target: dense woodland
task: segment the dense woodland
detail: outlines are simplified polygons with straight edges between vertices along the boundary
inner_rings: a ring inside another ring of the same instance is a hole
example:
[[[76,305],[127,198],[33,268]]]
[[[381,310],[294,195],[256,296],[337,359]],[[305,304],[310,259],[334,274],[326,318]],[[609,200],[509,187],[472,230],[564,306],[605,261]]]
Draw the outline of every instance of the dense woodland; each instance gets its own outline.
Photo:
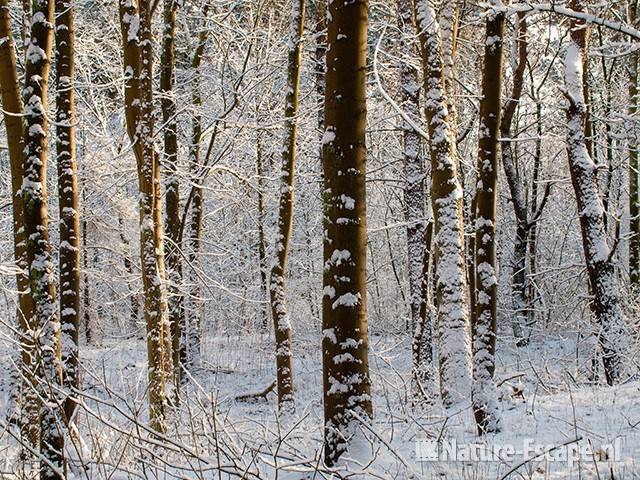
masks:
[[[551,478],[636,478],[640,449],[640,269],[639,114],[640,6],[637,1],[528,3],[413,0],[382,1],[254,0],[0,0],[1,173],[0,244],[0,458],[0,478],[85,479]],[[586,462],[570,472],[537,465],[534,459],[496,466],[420,464],[412,447],[416,440],[457,436],[476,443],[517,438],[538,435],[555,445],[625,438],[630,463]]]

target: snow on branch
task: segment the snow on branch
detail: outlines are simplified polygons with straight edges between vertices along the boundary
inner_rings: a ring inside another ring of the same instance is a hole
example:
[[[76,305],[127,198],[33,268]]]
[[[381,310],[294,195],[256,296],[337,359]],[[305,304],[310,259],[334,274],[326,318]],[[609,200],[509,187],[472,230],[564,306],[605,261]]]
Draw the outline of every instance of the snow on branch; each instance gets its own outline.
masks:
[[[538,12],[549,12],[575,19],[582,20],[590,24],[599,25],[624,34],[633,38],[640,40],[640,31],[623,23],[608,20],[589,13],[576,11],[566,7],[553,3],[517,3],[506,6],[498,6],[487,4],[484,6],[489,10],[496,12],[517,13]]]

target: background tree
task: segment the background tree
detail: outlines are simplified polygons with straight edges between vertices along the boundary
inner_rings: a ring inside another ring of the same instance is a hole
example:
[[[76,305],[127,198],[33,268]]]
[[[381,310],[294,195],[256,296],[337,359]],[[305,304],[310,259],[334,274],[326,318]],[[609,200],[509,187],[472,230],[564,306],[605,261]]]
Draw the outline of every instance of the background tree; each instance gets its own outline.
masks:
[[[305,7],[304,0],[292,0],[291,27],[287,43],[288,49],[288,69],[285,108],[285,135],[282,153],[282,163],[279,204],[278,229],[276,236],[276,258],[270,274],[270,297],[276,344],[276,366],[279,409],[284,410],[294,410],[294,400],[292,334],[291,325],[287,310],[285,282],[286,263],[293,219],[295,166],[297,134],[297,119],[301,64],[302,37],[304,29]]]

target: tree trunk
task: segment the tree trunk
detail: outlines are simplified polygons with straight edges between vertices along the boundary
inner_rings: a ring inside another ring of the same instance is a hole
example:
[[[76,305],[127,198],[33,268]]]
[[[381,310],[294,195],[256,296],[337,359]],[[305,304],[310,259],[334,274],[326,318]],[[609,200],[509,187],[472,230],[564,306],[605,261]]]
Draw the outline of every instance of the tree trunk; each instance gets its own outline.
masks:
[[[565,59],[565,76],[566,88],[565,95],[568,101],[567,114],[567,148],[570,172],[578,206],[578,210],[583,240],[583,246],[590,286],[593,297],[591,307],[599,327],[598,338],[602,349],[604,366],[607,383],[611,385],[621,381],[623,370],[623,354],[627,335],[626,320],[621,308],[619,298],[619,286],[611,256],[612,252],[607,243],[603,222],[603,208],[599,195],[596,177],[596,167],[588,152],[585,136],[585,122],[586,110],[583,80],[584,57],[587,46],[587,26],[583,20],[572,20],[570,26],[570,38]],[[585,8],[581,0],[573,0],[570,5],[573,10],[584,12]]]
[[[415,326],[412,344],[413,371],[412,378],[414,383],[413,392],[415,397],[429,402],[433,402],[435,378],[432,373],[433,352],[432,339],[432,314],[433,308],[429,294],[431,277],[430,272],[432,258],[433,222],[429,221],[426,226],[423,239],[424,243],[421,280],[421,300],[418,321]]]
[[[304,0],[292,0],[291,27],[287,44],[289,49],[288,58],[287,93],[285,103],[285,136],[282,157],[282,167],[279,192],[280,193],[278,223],[276,238],[276,259],[270,275],[270,295],[276,345],[276,364],[278,403],[280,411],[293,411],[295,403],[294,398],[292,345],[292,330],[287,309],[285,283],[286,262],[292,227],[293,213],[297,126],[297,120],[301,59],[302,37],[304,26],[305,5]]]
[[[191,144],[189,154],[189,169],[194,182],[190,214],[188,220],[184,217],[183,222],[187,222],[188,236],[188,258],[193,271],[192,289],[190,294],[192,310],[190,320],[183,325],[180,357],[183,364],[189,368],[199,367],[201,348],[201,307],[199,281],[195,272],[200,266],[200,250],[204,202],[203,193],[198,175],[202,167],[200,163],[200,145],[202,133],[202,120],[199,110],[202,104],[200,89],[201,76],[200,67],[208,36],[208,30],[203,26],[199,35],[199,40],[191,64],[194,75],[192,90],[192,104],[196,112],[193,117]],[[209,6],[205,4],[202,15],[206,18]]]
[[[463,225],[462,192],[457,173],[454,133],[449,122],[446,95],[444,91],[443,64],[439,31],[434,11],[427,0],[417,0],[414,4],[422,56],[426,97],[426,112],[429,126],[432,184],[431,189],[432,203],[435,221],[435,266],[438,276],[436,295],[438,309],[439,367],[441,394],[444,406],[450,407],[469,398],[470,392],[470,348],[466,277],[465,272],[464,231]]]
[[[404,187],[404,214],[406,223],[408,272],[410,299],[411,323],[412,330],[416,329],[419,319],[421,305],[423,258],[424,249],[425,213],[424,173],[422,166],[420,135],[404,119],[401,126],[403,141],[403,162],[405,182]],[[413,44],[409,41],[415,28],[413,24],[413,12],[410,0],[398,0],[398,19],[401,36],[400,48],[403,56],[400,65],[400,85],[401,109],[413,118],[420,119],[419,106],[419,97],[420,89],[418,73],[409,62],[403,59],[415,57]]]
[[[80,387],[78,347],[80,324],[80,235],[76,157],[75,122],[74,52],[75,36],[74,15],[75,7],[70,0],[55,0],[56,82],[57,93],[56,100],[56,147],[57,151],[60,231],[59,264],[60,299],[60,316],[63,351],[62,356],[65,389],[71,391]],[[71,420],[76,404],[67,397],[64,408],[66,419]]]
[[[269,315],[268,308],[266,304],[269,300],[268,293],[267,259],[266,250],[264,192],[265,186],[264,155],[264,135],[266,134],[264,130],[258,130],[256,141],[256,159],[257,181],[258,185],[257,192],[258,224],[258,247],[259,265],[261,284],[261,300],[265,302],[260,308],[260,315],[261,315],[259,327],[263,332],[268,330]]]
[[[473,370],[472,403],[479,435],[500,431],[496,388],[493,378],[495,370],[495,350],[497,331],[496,221],[499,134],[501,115],[503,60],[503,47],[505,16],[502,12],[487,16],[482,81],[482,97],[480,103],[478,158],[478,180],[476,188],[475,235],[475,256],[476,302],[472,328],[473,354]]]
[[[630,77],[629,90],[629,117],[633,118],[629,130],[629,163],[628,167],[629,183],[629,274],[631,287],[637,294],[640,290],[640,200],[639,177],[640,165],[638,152],[640,135],[635,117],[638,111],[638,79],[639,57],[638,51],[633,51],[630,56],[630,62],[629,73]],[[630,2],[628,15],[630,24],[635,26],[637,13],[637,6],[634,2]]]
[[[343,454],[360,443],[359,423],[351,412],[366,420],[372,417],[372,408],[368,362],[368,341],[366,309],[366,155],[365,135],[366,119],[366,85],[365,80],[367,41],[367,1],[353,2],[331,2],[329,6],[326,67],[325,116],[325,130],[323,138],[323,161],[324,183],[323,197],[324,215],[323,330],[324,444],[324,458],[327,465],[335,465]]]
[[[37,345],[41,363],[38,369],[41,376],[39,388],[46,405],[41,414],[41,434],[40,453],[46,461],[41,461],[40,479],[63,479],[65,475],[64,446],[61,413],[56,407],[57,402],[62,401],[55,389],[62,387],[60,324],[56,300],[55,272],[49,239],[46,188],[46,165],[49,158],[47,108],[48,80],[53,39],[54,0],[35,0],[33,6],[30,40],[26,57],[25,76],[25,87],[23,91],[24,116],[24,177],[21,190],[23,202],[27,261],[31,294],[34,300],[35,312],[33,323],[40,331]]]
[[[527,344],[530,336],[527,325],[526,262],[528,236],[530,228],[528,224],[527,206],[520,182],[513,159],[512,125],[514,115],[522,94],[524,82],[524,74],[527,64],[527,28],[525,14],[519,14],[517,41],[518,54],[517,63],[513,76],[513,85],[511,94],[503,106],[500,127],[500,133],[503,140],[501,144],[501,151],[502,163],[516,219],[516,233],[514,243],[511,284],[511,301],[514,317],[511,322],[514,336],[519,347]]]
[[[166,167],[166,204],[165,208],[166,226],[165,234],[168,240],[166,255],[168,286],[168,318],[170,326],[175,384],[180,385],[183,370],[180,366],[180,345],[181,333],[180,328],[184,323],[184,315],[183,296],[181,291],[182,279],[182,272],[180,226],[181,221],[180,210],[180,185],[178,175],[178,154],[177,133],[176,106],[174,94],[174,54],[176,13],[178,6],[177,0],[164,0],[164,23],[160,75],[161,106],[164,129],[164,163]]]
[[[123,262],[125,270],[130,279],[134,277],[134,271],[132,259],[130,257],[131,253],[129,240],[125,234],[123,221],[120,215],[118,218],[120,239],[124,248]],[[127,285],[131,299],[130,302],[131,307],[130,321],[132,332],[136,332],[138,329],[138,323],[140,315],[140,304],[136,284],[132,287],[129,281]]]
[[[165,378],[167,365],[166,358],[172,354],[166,351],[166,296],[164,290],[164,262],[161,238],[162,231],[158,189],[159,185],[153,141],[152,60],[151,21],[149,0],[140,1],[140,12],[130,0],[120,0],[120,16],[124,47],[125,89],[125,113],[128,131],[137,159],[139,195],[141,264],[144,294],[144,307],[147,330],[147,343],[150,419],[152,428],[166,432],[166,405]]]
[[[40,429],[38,399],[34,389],[35,365],[34,337],[31,333],[36,328],[32,323],[34,315],[34,303],[29,291],[28,267],[26,253],[26,242],[23,212],[23,202],[20,192],[23,180],[24,143],[22,121],[23,106],[21,97],[15,50],[10,21],[9,8],[7,0],[0,0],[0,35],[5,41],[0,43],[0,89],[11,170],[13,226],[14,232],[14,257],[17,265],[22,271],[16,275],[16,283],[18,290],[17,322],[19,327],[21,350],[21,364],[20,407],[21,413],[19,421],[21,435],[31,447],[38,448]]]

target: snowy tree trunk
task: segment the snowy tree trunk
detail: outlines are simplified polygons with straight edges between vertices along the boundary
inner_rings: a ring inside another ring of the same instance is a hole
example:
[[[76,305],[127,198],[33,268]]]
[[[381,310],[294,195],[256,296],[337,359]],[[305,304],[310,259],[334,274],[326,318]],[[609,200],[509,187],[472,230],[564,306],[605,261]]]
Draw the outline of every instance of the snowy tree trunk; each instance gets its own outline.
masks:
[[[404,214],[407,227],[408,272],[412,330],[418,324],[421,303],[425,218],[425,207],[424,174],[422,165],[420,136],[409,123],[403,120],[401,125],[403,141],[403,164],[405,181],[404,188]],[[401,108],[406,114],[415,119],[420,119],[419,104],[420,85],[417,72],[408,61],[400,61],[400,86]],[[401,52],[404,58],[414,58],[414,45],[409,41],[414,30],[412,5],[410,0],[398,0],[398,20],[401,33]]]
[[[134,269],[132,260],[130,256],[132,253],[130,249],[130,242],[125,233],[122,219],[119,215],[118,219],[119,225],[119,233],[122,244],[124,248],[124,252],[123,261],[125,270],[129,277],[134,277]],[[140,303],[137,290],[138,286],[134,284],[133,288],[129,283],[128,288],[130,297],[130,306],[131,310],[130,323],[133,333],[138,329],[138,322],[140,318]]]
[[[589,155],[585,139],[585,122],[586,108],[584,95],[583,76],[584,57],[587,46],[587,28],[583,20],[572,20],[570,28],[570,39],[565,56],[565,78],[566,88],[565,95],[568,101],[567,114],[567,148],[570,172],[578,206],[578,210],[583,240],[583,245],[590,286],[593,297],[591,307],[599,327],[598,337],[602,351],[606,380],[609,385],[621,382],[623,371],[623,355],[627,335],[626,320],[620,305],[618,283],[603,225],[603,209],[598,190],[595,164]],[[584,5],[581,0],[572,0],[572,8],[577,11],[584,11]]]
[[[329,4],[326,65],[325,118],[325,130],[323,138],[324,206],[323,338],[324,436],[324,451],[325,463],[330,466],[335,465],[341,456],[351,449],[350,454],[356,456],[360,439],[359,424],[352,412],[364,419],[369,419],[372,415],[368,361],[368,341],[366,307],[366,160],[365,130],[366,124],[366,87],[365,78],[367,43],[367,1],[345,3],[332,0]]]
[[[316,91],[319,103],[323,103],[325,92],[326,60],[326,17],[325,2],[320,1],[316,3],[316,14],[315,39],[316,43],[315,52],[315,71]],[[324,132],[324,112],[321,106],[318,110],[318,114],[317,118],[320,143]],[[322,157],[322,144],[319,152]]]
[[[26,241],[24,225],[24,208],[20,191],[23,179],[24,142],[22,120],[23,107],[20,90],[15,45],[12,34],[8,4],[7,0],[0,0],[0,38],[6,39],[0,45],[0,90],[11,170],[13,227],[14,231],[14,255],[17,266],[22,270],[16,277],[18,292],[17,322],[19,326],[19,338],[21,346],[21,368],[20,403],[21,415],[19,422],[22,437],[33,449],[38,447],[40,430],[39,425],[39,403],[34,388],[35,364],[34,338],[30,332],[35,330],[31,325],[34,315],[33,297],[29,293],[29,282],[26,252]]]
[[[76,157],[75,124],[74,50],[75,38],[74,13],[75,8],[70,0],[55,0],[56,82],[56,146],[57,152],[60,231],[59,264],[60,299],[60,312],[64,382],[65,389],[69,391],[79,388],[80,383],[78,367],[79,361],[79,351],[78,347],[80,324],[80,235]],[[64,408],[66,418],[70,421],[76,404],[67,397]]]
[[[176,106],[174,95],[174,54],[176,13],[178,7],[177,0],[165,0],[163,12],[164,21],[160,70],[160,86],[164,144],[164,163],[166,167],[165,196],[166,201],[165,212],[165,234],[168,240],[166,251],[167,276],[168,282],[168,318],[170,326],[175,384],[180,385],[182,374],[180,363],[180,327],[184,322],[184,314],[183,297],[181,290],[182,280],[181,242],[180,235],[181,226],[180,205],[180,185],[178,175],[178,157]]]
[[[459,9],[458,0],[446,0],[441,2],[437,14],[433,17],[439,19],[438,24],[441,41],[441,47],[444,72],[444,88],[447,104],[448,115],[450,126],[452,132],[457,132],[457,110],[455,101],[456,97],[455,62],[457,43],[459,19]]]
[[[425,176],[421,152],[421,137],[408,122],[404,121],[401,126],[403,138],[404,196],[404,214],[407,225],[407,256],[410,299],[411,325],[413,333],[413,371],[414,393],[418,398],[426,396],[426,389],[430,390],[434,379],[430,377],[432,356],[430,312],[428,301],[428,275],[432,232],[432,223],[428,224],[431,230],[426,231],[426,221]],[[415,57],[415,46],[410,40],[415,31],[413,6],[410,0],[398,0],[398,21],[401,34],[400,46],[403,59],[400,63],[400,93],[402,110],[415,119],[420,119],[420,87],[418,71],[405,59]]]
[[[503,47],[505,15],[501,13],[494,13],[487,16],[480,108],[476,198],[475,225],[475,251],[476,301],[472,327],[473,365],[472,405],[479,435],[500,431],[496,388],[493,378],[495,370],[495,350],[497,331],[496,219],[499,133],[501,117],[501,104],[503,69]],[[499,6],[501,1],[495,0],[494,5]]]
[[[632,119],[628,130],[629,158],[628,174],[629,178],[629,274],[631,287],[638,293],[640,289],[640,199],[639,178],[640,164],[638,151],[639,147],[640,133],[635,117],[638,111],[638,79],[639,57],[638,51],[634,51],[630,56],[629,73],[630,77],[629,90],[629,115]],[[637,6],[635,2],[630,2],[628,15],[630,24],[635,25],[637,12]]]
[[[439,371],[442,400],[445,406],[450,407],[469,398],[470,392],[470,344],[465,263],[462,194],[457,172],[454,133],[449,122],[446,95],[444,91],[443,63],[438,25],[433,9],[427,0],[416,0],[414,5],[422,55],[426,101],[426,112],[429,124],[432,184],[431,189],[432,203],[435,221],[435,265],[437,272],[436,298],[438,309]]]
[[[511,323],[517,346],[523,346],[527,344],[529,339],[529,332],[527,328],[527,315],[526,268],[527,244],[530,227],[528,223],[527,207],[519,178],[513,160],[512,124],[514,115],[522,94],[527,57],[527,28],[525,14],[519,14],[517,41],[518,55],[514,70],[512,92],[503,107],[500,128],[500,133],[503,140],[501,147],[501,159],[516,219],[516,231],[513,256],[511,286],[511,300],[514,318]]]
[[[195,271],[200,268],[200,248],[202,229],[202,222],[204,203],[203,193],[198,175],[201,169],[200,160],[200,147],[202,132],[202,119],[199,111],[202,105],[200,89],[201,76],[200,67],[208,36],[208,29],[203,28],[200,32],[197,46],[192,59],[191,67],[194,73],[194,78],[192,88],[192,104],[196,112],[192,120],[192,126],[191,143],[189,153],[189,171],[193,178],[191,207],[188,218],[183,220],[187,225],[189,263]],[[199,282],[196,273],[192,271],[191,291],[189,296],[191,300],[191,308],[189,321],[185,319],[185,323],[181,329],[182,337],[180,359],[187,368],[196,368],[200,365],[201,342],[201,307]],[[208,3],[203,6],[203,18],[206,18],[208,10]]]
[[[433,222],[429,221],[426,226],[423,239],[424,243],[421,279],[421,301],[418,319],[413,333],[412,346],[413,372],[412,376],[413,386],[413,392],[416,398],[432,402],[435,396],[435,379],[432,371],[433,355],[433,343],[432,326],[433,308],[430,297],[430,280],[435,271],[430,272],[432,260]]]
[[[40,360],[40,394],[44,399],[41,415],[41,434],[40,453],[46,461],[41,461],[40,479],[63,479],[65,475],[64,448],[61,413],[56,404],[64,399],[59,399],[55,389],[62,387],[62,374],[60,324],[56,300],[55,272],[49,239],[46,188],[46,167],[49,155],[48,148],[47,94],[53,38],[54,0],[34,0],[29,43],[26,57],[25,74],[25,87],[23,91],[24,115],[24,176],[21,190],[23,202],[27,260],[29,275],[30,291],[34,301],[35,308],[33,324],[41,330],[38,341]]]
[[[149,0],[140,1],[140,12],[131,0],[120,0],[120,15],[124,49],[125,99],[125,112],[129,136],[134,147],[138,168],[140,224],[140,240],[145,319],[147,327],[147,343],[150,419],[152,428],[161,431],[166,431],[166,395],[165,391],[166,357],[171,356],[171,352],[166,352],[166,297],[164,289],[164,268],[163,247],[160,236],[162,232],[157,191],[159,184],[156,172],[157,163],[153,143],[152,61],[151,20]]]
[[[538,258],[537,254],[538,236],[538,222],[532,222],[529,230],[527,246],[528,252],[528,273],[530,277],[530,281],[525,281],[525,287],[527,294],[527,323],[531,328],[535,325],[536,317],[536,308],[538,293],[535,287],[534,280],[537,272]],[[536,138],[533,163],[534,163],[529,200],[529,212],[530,218],[535,218],[539,210],[538,189],[541,174],[542,152],[543,125],[542,121],[543,107],[538,94],[536,102]]]
[[[276,345],[276,365],[278,402],[280,411],[294,411],[293,361],[292,354],[292,331],[286,303],[285,277],[287,253],[292,230],[297,129],[297,120],[301,59],[302,37],[304,26],[305,5],[304,0],[293,0],[288,44],[288,70],[285,106],[285,137],[282,152],[282,167],[279,192],[280,193],[278,223],[276,238],[276,259],[270,275],[270,295]]]
[[[259,327],[263,332],[267,331],[269,323],[269,313],[267,303],[269,301],[268,292],[268,278],[267,273],[268,269],[266,252],[265,217],[264,197],[265,181],[264,156],[264,142],[265,130],[258,130],[256,140],[256,168],[258,188],[257,189],[258,229],[258,251],[261,285],[261,298],[264,302],[260,309],[260,316]]]

